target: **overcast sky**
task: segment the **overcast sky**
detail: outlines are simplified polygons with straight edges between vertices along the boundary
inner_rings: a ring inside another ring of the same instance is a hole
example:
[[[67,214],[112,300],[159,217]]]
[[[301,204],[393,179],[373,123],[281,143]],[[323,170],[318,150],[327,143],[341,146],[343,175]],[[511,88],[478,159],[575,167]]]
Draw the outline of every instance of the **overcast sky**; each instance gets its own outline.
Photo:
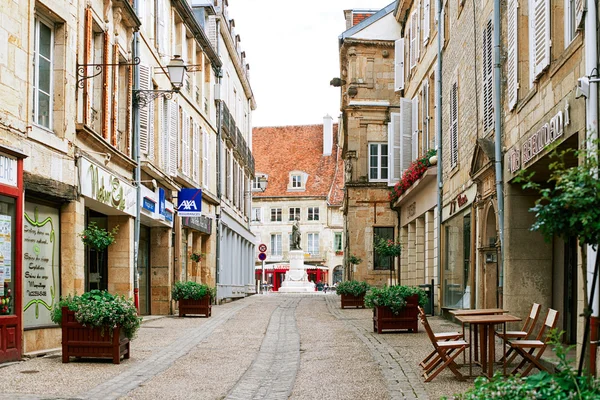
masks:
[[[314,124],[321,124],[323,116],[330,114],[336,122],[339,115],[339,89],[328,85],[331,78],[339,76],[339,59],[338,36],[345,30],[344,9],[382,9],[393,0],[305,0],[300,2],[287,0],[229,0],[229,18],[235,19],[236,31],[241,37],[241,44],[250,65],[250,80],[257,103],[257,108],[253,113],[253,126],[272,126]]]

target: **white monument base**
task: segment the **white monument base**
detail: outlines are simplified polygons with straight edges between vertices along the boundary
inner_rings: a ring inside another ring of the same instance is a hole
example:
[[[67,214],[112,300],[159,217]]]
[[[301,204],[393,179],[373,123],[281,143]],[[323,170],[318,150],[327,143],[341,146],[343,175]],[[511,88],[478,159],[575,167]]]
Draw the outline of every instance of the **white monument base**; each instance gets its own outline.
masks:
[[[285,279],[278,291],[282,293],[298,293],[315,292],[315,284],[308,281],[308,276],[304,264],[304,252],[301,250],[293,250],[289,252],[290,268],[288,272],[286,272]]]

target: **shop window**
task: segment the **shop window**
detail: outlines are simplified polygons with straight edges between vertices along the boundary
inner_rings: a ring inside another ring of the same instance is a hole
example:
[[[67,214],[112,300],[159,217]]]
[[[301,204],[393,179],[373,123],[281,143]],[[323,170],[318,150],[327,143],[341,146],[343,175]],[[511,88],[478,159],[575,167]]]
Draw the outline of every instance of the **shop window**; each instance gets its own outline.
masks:
[[[271,219],[269,219],[273,222],[281,222],[282,220],[282,209],[280,208],[274,208],[272,209],[271,210]]]
[[[444,287],[444,293],[443,306],[453,308],[470,308],[471,304],[470,300],[471,292],[469,281],[471,266],[471,217],[469,213],[465,215],[455,217],[446,222],[444,227],[445,241],[443,281]]]
[[[308,233],[307,237],[307,241],[308,245],[307,248],[308,253],[312,256],[315,256],[319,254],[319,234],[317,233]]]
[[[310,221],[318,221],[319,219],[319,208],[317,207],[309,207],[308,210],[308,218],[306,218]]]
[[[14,315],[15,313],[15,261],[15,256],[14,251],[16,243],[15,216],[15,199],[0,195],[0,300],[3,302],[0,305],[0,315]]]
[[[300,218],[300,208],[298,207],[292,207],[294,208],[289,208],[289,221],[295,221],[297,217],[299,220]]]
[[[282,256],[282,235],[280,234],[271,234],[271,255],[274,256]]]
[[[393,269],[394,262],[393,257],[389,256],[379,256],[373,249],[373,266],[374,270],[388,270]],[[377,240],[381,238],[394,240],[394,227],[374,227],[373,230],[374,233],[373,238],[373,244]]]

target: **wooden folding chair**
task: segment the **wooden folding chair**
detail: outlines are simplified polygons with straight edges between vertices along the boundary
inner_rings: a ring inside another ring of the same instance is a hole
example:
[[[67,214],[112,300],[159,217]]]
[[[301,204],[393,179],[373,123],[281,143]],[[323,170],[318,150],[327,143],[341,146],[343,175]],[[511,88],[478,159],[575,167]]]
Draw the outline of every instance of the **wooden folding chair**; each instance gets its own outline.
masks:
[[[502,332],[496,331],[496,335],[501,339],[506,341],[520,339],[527,339],[531,334],[536,325],[540,313],[541,307],[539,303],[533,303],[528,317],[521,331],[510,331]],[[504,361],[514,350],[512,346],[505,355],[500,361]],[[513,361],[517,354],[515,352],[507,362],[508,365]]]
[[[423,372],[423,377],[425,378],[425,382],[429,382],[435,378],[439,373],[447,367],[451,370],[458,379],[462,381],[466,378],[458,371],[458,366],[454,360],[469,346],[467,342],[463,340],[455,340],[441,341],[437,340],[429,325],[427,320],[422,314],[420,317],[423,325],[433,346],[438,357],[438,360],[429,368]]]
[[[437,341],[441,341],[458,340],[463,338],[463,334],[458,332],[441,332],[439,333],[434,333],[434,336]],[[437,353],[435,348],[429,355],[420,362],[419,366],[426,370],[428,369],[438,361],[440,357],[436,357],[431,361],[430,361]],[[419,306],[418,309],[420,318],[426,319],[426,314],[422,307]]]
[[[546,330],[554,329],[557,323],[559,312],[553,309],[549,309],[543,326],[541,328],[535,340],[513,340],[509,341],[511,348],[524,358],[517,367],[513,370],[513,374],[517,373],[525,364],[529,363],[529,366],[522,372],[522,376],[528,375],[534,367],[538,368],[541,371],[547,371],[547,369],[541,364],[540,359],[546,348],[548,343],[548,339],[544,337]]]

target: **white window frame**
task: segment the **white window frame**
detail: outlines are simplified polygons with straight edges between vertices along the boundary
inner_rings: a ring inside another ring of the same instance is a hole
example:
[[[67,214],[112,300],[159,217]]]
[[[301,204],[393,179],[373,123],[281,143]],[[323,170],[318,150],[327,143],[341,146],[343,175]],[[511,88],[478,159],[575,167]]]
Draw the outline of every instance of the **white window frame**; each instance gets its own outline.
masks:
[[[343,233],[341,232],[334,232],[334,252],[343,251]]]
[[[369,159],[368,172],[369,182],[387,182],[389,175],[389,148],[388,143],[384,142],[368,142],[368,155]],[[372,165],[372,147],[377,146],[376,165]],[[371,170],[375,168],[377,172],[377,177],[371,178]],[[382,161],[384,155],[386,159],[385,162],[385,166],[383,165],[384,161]],[[384,178],[383,169],[387,172]],[[383,150],[383,146],[385,146],[385,153]]]
[[[280,233],[272,233],[270,236],[270,248],[271,256],[281,256],[283,255],[282,246],[282,234]]]
[[[34,25],[34,76],[33,89],[34,93],[33,98],[33,122],[39,126],[52,131],[53,125],[53,112],[54,60],[55,32],[55,28],[54,24],[36,14]],[[50,59],[40,55],[39,52],[39,45],[40,23],[50,29]],[[49,79],[50,83],[49,88],[50,92],[48,93],[43,92],[39,87],[39,69],[40,63],[38,58],[42,57],[49,62]],[[47,125],[43,124],[39,122],[40,115],[39,114],[39,92],[49,96],[48,113],[48,121]]]
[[[298,174],[293,174],[295,175],[291,175],[291,187],[297,189],[302,188],[302,176]]]
[[[263,215],[262,214],[262,207],[253,207],[252,210],[252,222],[262,222]]]
[[[320,214],[319,207],[308,207],[307,212],[307,220],[310,221],[319,221],[320,219]]]
[[[422,120],[422,151],[425,155],[430,148],[430,132],[429,95],[429,82],[428,78],[425,78],[422,85],[422,91],[421,95],[422,99],[422,114],[421,112]]]
[[[270,209],[270,221],[273,222],[282,222],[282,208],[275,207]]]
[[[319,252],[320,248],[319,244],[319,233],[308,233],[307,236],[307,251],[311,256],[315,256],[320,254]]]
[[[299,207],[289,207],[288,212],[288,221],[294,221],[296,217],[301,218],[301,208]]]
[[[564,46],[566,49],[573,40],[574,40],[578,33],[577,29],[576,14],[576,6],[577,0],[565,0],[564,5]]]

